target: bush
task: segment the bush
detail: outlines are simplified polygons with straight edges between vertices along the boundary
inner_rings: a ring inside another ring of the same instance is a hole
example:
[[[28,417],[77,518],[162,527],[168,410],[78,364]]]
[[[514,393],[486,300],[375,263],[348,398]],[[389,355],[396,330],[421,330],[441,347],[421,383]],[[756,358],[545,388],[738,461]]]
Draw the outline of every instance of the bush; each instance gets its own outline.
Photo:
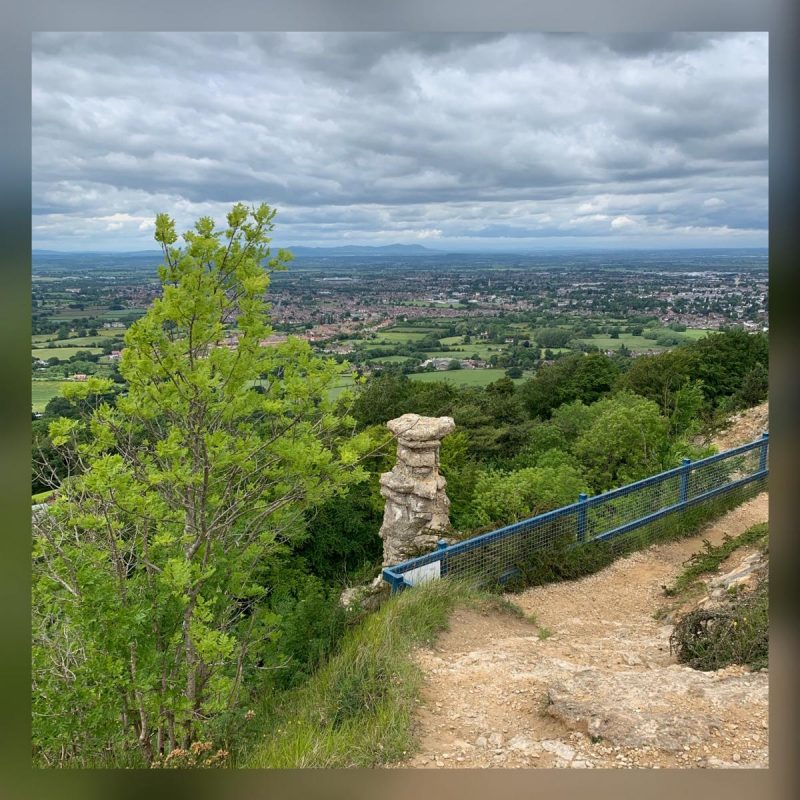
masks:
[[[277,687],[288,688],[297,685],[306,679],[328,659],[335,651],[348,625],[353,619],[354,613],[344,608],[339,602],[339,591],[322,586],[320,582],[310,578],[304,583],[297,597],[286,603],[286,607],[280,608],[281,614],[277,639],[276,669],[271,670],[272,679]]]
[[[717,670],[733,664],[746,665],[755,670],[768,667],[768,580],[763,580],[754,591],[727,607],[708,609],[697,609],[683,616],[676,625],[670,638],[670,651],[675,653],[679,662],[704,671]]]
[[[480,525],[508,524],[576,501],[579,493],[588,491],[588,487],[579,470],[562,459],[551,458],[546,465],[522,469],[508,474],[491,471],[480,476],[476,482],[473,504],[475,521]]]

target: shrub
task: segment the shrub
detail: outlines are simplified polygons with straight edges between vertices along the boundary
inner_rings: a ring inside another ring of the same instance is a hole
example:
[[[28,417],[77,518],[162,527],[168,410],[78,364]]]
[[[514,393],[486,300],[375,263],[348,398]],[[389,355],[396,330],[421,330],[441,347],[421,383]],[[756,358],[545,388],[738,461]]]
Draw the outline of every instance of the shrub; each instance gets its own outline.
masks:
[[[574,502],[580,493],[588,491],[588,487],[579,469],[554,456],[546,466],[526,468],[507,474],[491,471],[480,476],[476,483],[473,504],[475,518],[479,525],[494,524],[506,524]]]
[[[748,665],[754,670],[768,667],[768,580],[763,580],[753,592],[733,602],[730,606],[710,609],[697,609],[683,616],[676,625],[670,638],[670,651],[675,653],[679,662],[704,671],[717,670],[733,664]]]

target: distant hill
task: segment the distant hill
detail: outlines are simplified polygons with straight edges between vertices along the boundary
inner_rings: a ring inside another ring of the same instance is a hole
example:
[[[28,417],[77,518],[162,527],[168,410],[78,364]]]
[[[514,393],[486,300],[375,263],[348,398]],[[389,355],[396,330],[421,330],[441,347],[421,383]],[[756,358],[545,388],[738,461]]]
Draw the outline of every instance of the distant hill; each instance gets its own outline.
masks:
[[[289,246],[288,248],[295,256],[338,256],[401,255],[436,255],[445,252],[415,244],[391,244],[382,246],[360,246],[354,245],[331,247]]]
[[[392,244],[383,246],[367,246],[351,245],[332,247],[285,246],[296,258],[292,270],[396,270],[399,263],[407,269],[554,269],[579,271],[588,269],[647,270],[661,270],[667,272],[744,272],[766,270],[768,265],[768,252],[766,248],[719,249],[543,251],[539,252],[460,252],[436,249],[417,244]],[[33,274],[70,274],[98,272],[106,274],[124,274],[132,271],[146,273],[153,277],[162,261],[162,253],[158,250],[123,252],[62,252],[35,248],[32,252]],[[277,242],[272,244],[273,254],[278,248]]]

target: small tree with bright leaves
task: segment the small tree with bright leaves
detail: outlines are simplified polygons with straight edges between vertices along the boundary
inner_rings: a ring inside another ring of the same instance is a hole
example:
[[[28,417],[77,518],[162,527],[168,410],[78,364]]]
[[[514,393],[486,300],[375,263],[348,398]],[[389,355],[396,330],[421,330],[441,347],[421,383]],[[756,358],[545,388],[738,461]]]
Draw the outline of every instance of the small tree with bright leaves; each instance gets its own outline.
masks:
[[[128,387],[115,404],[101,403],[84,419],[59,419],[50,426],[51,439],[71,468],[54,506],[34,522],[33,651],[34,748],[38,763],[122,763],[126,750],[147,765],[176,749],[213,736],[215,721],[243,710],[243,686],[259,667],[261,651],[273,635],[277,619],[266,601],[271,587],[260,580],[271,560],[303,536],[304,512],[363,477],[357,464],[361,442],[349,435],[354,421],[335,414],[327,392],[344,368],[313,354],[308,342],[292,338],[276,347],[262,344],[269,333],[265,295],[272,271],[285,269],[290,253],[268,249],[275,211],[236,204],[227,216],[227,228],[218,231],[211,218],[200,218],[179,248],[173,219],[158,214],[155,233],[165,260],[159,271],[163,292],[126,334],[119,369]],[[112,382],[93,377],[64,391],[72,400],[101,395]]]

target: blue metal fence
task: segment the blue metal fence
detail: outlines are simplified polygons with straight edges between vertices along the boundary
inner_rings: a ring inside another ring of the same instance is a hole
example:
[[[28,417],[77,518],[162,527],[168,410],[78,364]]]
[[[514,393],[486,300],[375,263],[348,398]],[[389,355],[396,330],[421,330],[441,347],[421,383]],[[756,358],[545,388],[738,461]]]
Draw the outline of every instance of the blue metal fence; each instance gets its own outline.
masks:
[[[383,577],[394,591],[446,575],[472,579],[480,583],[502,583],[519,572],[519,566],[537,550],[565,539],[576,545],[599,541],[607,541],[657,522],[675,513],[699,506],[734,490],[757,482],[766,483],[769,436],[765,432],[758,440],[694,462],[685,458],[680,466],[613,490],[591,497],[581,494],[576,503],[446,546],[442,543],[432,552],[383,569]]]

